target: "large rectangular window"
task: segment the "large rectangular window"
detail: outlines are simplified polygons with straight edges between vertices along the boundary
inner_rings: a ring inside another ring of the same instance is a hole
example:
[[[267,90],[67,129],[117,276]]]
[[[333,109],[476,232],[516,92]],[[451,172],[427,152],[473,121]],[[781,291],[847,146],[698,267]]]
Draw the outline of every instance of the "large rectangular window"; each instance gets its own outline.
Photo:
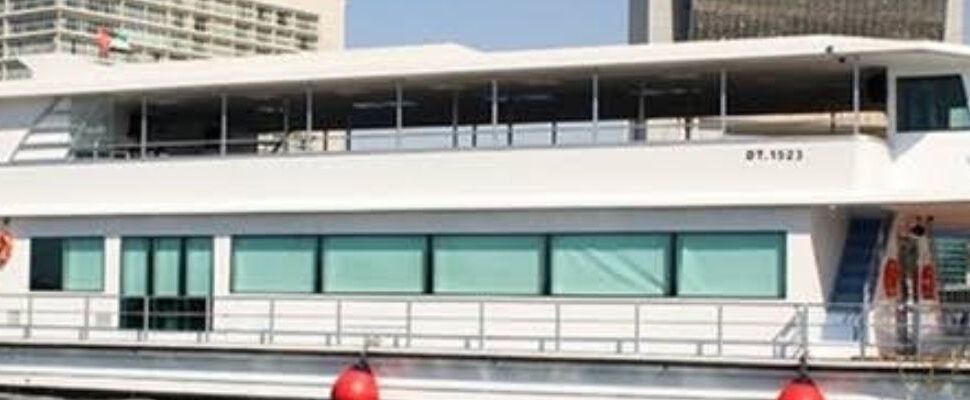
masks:
[[[158,238],[122,238],[122,258],[121,289],[123,296],[180,297],[202,297],[210,295],[213,269],[212,239],[205,237],[162,237]]]
[[[318,262],[317,250],[319,241],[317,237],[297,236],[242,236],[233,238],[232,267],[232,291],[239,293],[312,293],[317,290]]]
[[[662,296],[668,293],[670,285],[669,280],[671,240],[669,235],[574,235],[554,236],[551,241],[551,285],[553,294],[562,295]]]
[[[201,330],[205,328],[209,317],[209,303],[206,298],[211,295],[213,240],[206,237],[160,237],[156,238],[122,238],[121,277],[121,326],[125,328],[164,330]]]
[[[104,240],[100,238],[45,238],[31,240],[30,288],[34,291],[103,291],[104,263]]]
[[[898,125],[897,129],[901,132],[914,131],[929,131],[970,129],[970,112],[962,78],[958,75],[946,76],[914,78],[905,78],[897,80],[897,115]]]
[[[542,236],[443,236],[434,238],[433,248],[434,284],[434,292],[441,294],[489,294],[536,295],[541,293],[542,271],[544,252],[544,241]]]
[[[330,293],[423,293],[424,288],[427,240],[422,236],[392,237],[369,236],[365,237],[329,237],[324,239],[323,251],[324,281],[324,291]]]
[[[677,291],[679,295],[700,297],[779,298],[784,296],[785,246],[785,235],[773,233],[713,233],[709,234],[686,234],[678,235],[677,244]]]

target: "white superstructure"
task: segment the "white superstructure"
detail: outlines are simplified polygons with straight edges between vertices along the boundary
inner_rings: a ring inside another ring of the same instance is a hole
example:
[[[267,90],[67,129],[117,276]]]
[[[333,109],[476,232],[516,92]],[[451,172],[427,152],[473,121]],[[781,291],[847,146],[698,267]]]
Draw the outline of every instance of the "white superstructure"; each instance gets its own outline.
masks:
[[[33,79],[0,83],[0,212],[15,240],[12,258],[0,272],[0,339],[12,342],[219,348],[353,349],[369,337],[380,338],[380,349],[431,354],[638,360],[660,357],[788,363],[802,353],[846,367],[880,368],[858,360],[886,352],[964,344],[963,334],[908,338],[906,343],[878,343],[870,333],[871,294],[891,215],[934,217],[933,232],[958,241],[970,236],[970,104],[965,93],[970,77],[970,48],[949,44],[822,36],[488,53],[447,45],[106,67],[57,56],[26,58]],[[953,262],[940,285],[955,290],[966,284],[966,267]],[[830,399],[883,398],[848,386]],[[423,380],[400,386],[419,394]],[[639,393],[637,398],[667,398],[662,392]],[[744,398],[774,398],[769,390]]]

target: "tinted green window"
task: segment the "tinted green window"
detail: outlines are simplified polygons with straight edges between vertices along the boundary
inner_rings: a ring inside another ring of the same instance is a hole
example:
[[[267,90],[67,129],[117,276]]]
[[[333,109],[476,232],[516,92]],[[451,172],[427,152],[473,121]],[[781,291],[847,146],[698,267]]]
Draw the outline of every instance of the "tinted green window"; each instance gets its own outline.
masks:
[[[677,285],[678,294],[686,296],[737,297],[754,297],[779,298],[783,296],[783,284],[785,265],[785,234],[685,234],[678,236],[677,251],[678,266],[677,271],[678,280]]]
[[[536,294],[541,293],[541,266],[543,262],[543,238],[539,236],[446,236],[434,238],[434,292],[442,294],[511,294],[515,295]]]
[[[186,296],[207,296],[211,294],[213,264],[213,255],[212,251],[213,243],[211,238],[190,238],[185,240],[186,284]]]
[[[899,79],[897,84],[898,88],[897,105],[898,130],[902,132],[911,131],[918,131],[970,129],[970,112],[962,79],[958,74],[951,76]]]
[[[212,239],[205,237],[166,237],[162,238],[123,238],[122,243],[122,294],[130,297],[148,295],[162,297],[206,296],[211,293],[212,259]]]
[[[45,291],[99,291],[103,289],[104,259],[104,241],[100,238],[53,238],[49,239],[33,239],[31,246],[31,290]]]
[[[122,240],[122,294],[126,296],[144,296],[148,294],[148,282],[149,260],[150,243],[148,239],[136,238],[126,238]]]
[[[99,238],[81,238],[79,239],[68,239],[64,240],[63,258],[64,290],[71,291],[99,291],[103,289],[104,255],[104,240]]]
[[[966,285],[968,282],[968,263],[970,263],[970,238],[965,236],[951,235],[937,235],[933,241],[935,248],[935,254],[939,272],[939,278],[943,285]]]
[[[551,242],[552,266],[552,293],[571,295],[631,295],[654,296],[667,294],[669,288],[668,275],[670,260],[670,237],[665,235],[570,235],[553,237]]]
[[[181,239],[177,238],[160,238],[154,239],[153,268],[153,276],[154,296],[165,297],[180,296],[181,266]]]
[[[324,291],[343,293],[422,293],[424,289],[424,276],[426,241],[424,237],[373,237],[329,237],[324,240]]]
[[[318,241],[317,237],[234,237],[233,242],[232,288],[234,292],[267,293],[312,293],[316,285],[316,252]]]

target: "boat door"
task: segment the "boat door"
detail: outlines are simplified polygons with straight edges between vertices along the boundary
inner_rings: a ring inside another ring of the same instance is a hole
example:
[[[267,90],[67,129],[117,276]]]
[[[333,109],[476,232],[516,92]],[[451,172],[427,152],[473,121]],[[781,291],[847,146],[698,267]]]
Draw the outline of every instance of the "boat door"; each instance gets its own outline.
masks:
[[[212,237],[141,237],[137,238],[123,238],[122,243],[120,326],[124,329],[171,331],[205,331],[210,325],[213,260]]]

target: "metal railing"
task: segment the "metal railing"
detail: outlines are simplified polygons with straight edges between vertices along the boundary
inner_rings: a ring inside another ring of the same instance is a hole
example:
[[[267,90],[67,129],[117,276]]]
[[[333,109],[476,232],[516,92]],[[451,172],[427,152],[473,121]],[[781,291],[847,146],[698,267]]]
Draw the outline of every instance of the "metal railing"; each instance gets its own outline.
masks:
[[[0,341],[38,340],[47,343],[105,343],[135,346],[154,344],[262,346],[285,346],[312,349],[361,346],[364,341],[377,339],[383,347],[422,352],[547,353],[551,354],[634,355],[768,359],[794,359],[805,353],[816,359],[852,360],[893,356],[916,357],[966,357],[970,336],[970,305],[933,307],[802,304],[778,302],[711,302],[617,299],[541,299],[433,297],[339,297],[325,296],[269,297],[232,296],[208,298],[123,298],[99,295],[28,294],[0,296]],[[857,327],[837,317],[840,310],[863,310],[868,317],[858,320]],[[871,335],[852,336],[854,330],[872,331]]]
[[[451,127],[407,128],[399,131],[392,128],[347,131],[315,132],[298,131],[266,133],[247,138],[233,138],[230,133],[229,139],[149,141],[145,143],[111,141],[108,137],[88,145],[76,145],[73,149],[74,159],[140,159],[143,147],[147,158],[164,158],[182,156],[202,156],[221,155],[220,149],[225,145],[227,154],[274,155],[294,153],[364,153],[533,148],[600,146],[634,146],[656,144],[764,140],[762,135],[733,131],[725,135],[718,121],[686,120],[645,126],[618,121],[603,121],[596,126],[586,123],[554,124],[457,126]]]

